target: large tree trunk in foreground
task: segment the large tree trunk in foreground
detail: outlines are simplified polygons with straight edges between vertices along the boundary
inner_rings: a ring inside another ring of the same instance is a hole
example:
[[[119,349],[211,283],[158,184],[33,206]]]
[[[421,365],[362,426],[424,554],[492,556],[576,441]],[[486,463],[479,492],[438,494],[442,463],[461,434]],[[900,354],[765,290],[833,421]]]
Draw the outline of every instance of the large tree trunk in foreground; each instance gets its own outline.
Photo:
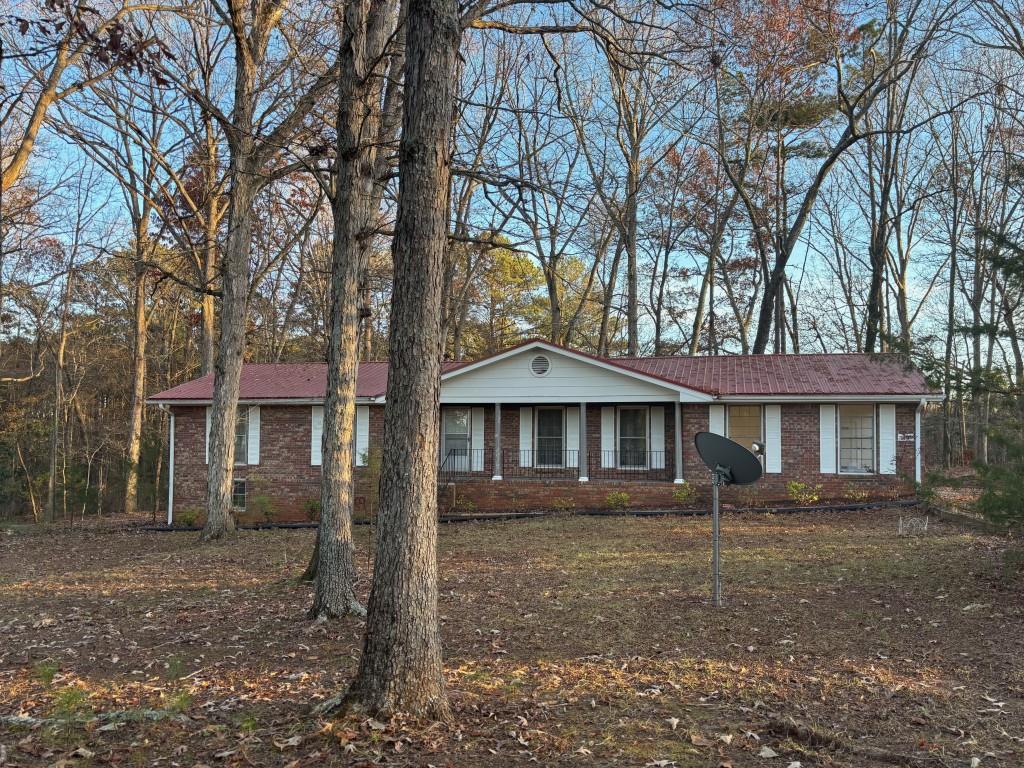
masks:
[[[399,158],[400,190],[393,248],[394,282],[390,320],[391,336],[380,489],[379,535],[363,653],[347,698],[354,707],[376,714],[407,712],[413,715],[446,718],[449,712],[445,690],[437,606],[437,466],[440,374],[442,273],[447,231],[447,192],[449,184],[449,139],[455,87],[455,65],[460,37],[457,1],[453,0],[410,0],[406,25],[405,108]]]
[[[332,209],[334,223],[327,389],[324,412],[322,464],[321,517],[317,538],[314,595],[310,615],[317,618],[332,618],[348,614],[366,614],[355,593],[356,574],[351,526],[354,498],[353,467],[355,404],[359,351],[359,287],[368,262],[368,233],[380,199],[375,194],[375,171],[383,74],[366,72],[367,62],[375,62],[378,69],[386,65],[381,55],[393,25],[390,4],[353,2],[346,6],[340,56],[335,187]]]

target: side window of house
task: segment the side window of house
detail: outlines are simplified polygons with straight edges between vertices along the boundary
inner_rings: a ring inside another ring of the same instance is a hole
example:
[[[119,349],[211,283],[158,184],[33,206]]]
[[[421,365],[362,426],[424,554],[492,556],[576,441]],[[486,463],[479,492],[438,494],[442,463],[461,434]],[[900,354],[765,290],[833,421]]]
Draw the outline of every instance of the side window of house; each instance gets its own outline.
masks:
[[[249,409],[245,406],[238,406],[235,431],[235,464],[247,464],[248,446],[249,418]]]
[[[727,424],[728,438],[752,451],[755,442],[764,444],[762,410],[760,405],[730,405],[728,409]]]
[[[237,509],[244,510],[246,507],[246,479],[234,479],[232,490],[232,506]]]
[[[839,425],[839,473],[868,474],[875,472],[875,407],[870,404],[845,404],[838,407]]]

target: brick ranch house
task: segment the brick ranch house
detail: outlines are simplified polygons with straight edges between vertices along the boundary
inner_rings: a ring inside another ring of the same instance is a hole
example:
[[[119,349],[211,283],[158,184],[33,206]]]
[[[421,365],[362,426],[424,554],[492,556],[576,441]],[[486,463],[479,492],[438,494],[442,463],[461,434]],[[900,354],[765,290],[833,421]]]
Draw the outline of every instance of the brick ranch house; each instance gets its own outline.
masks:
[[[725,488],[723,501],[737,503],[792,503],[794,481],[822,500],[860,501],[911,496],[922,475],[921,411],[930,402],[941,400],[919,372],[894,358],[856,354],[825,354],[638,358],[600,358],[536,339],[475,362],[446,362],[442,368],[440,433],[438,437],[439,507],[447,513],[583,509],[608,507],[667,508],[680,505],[684,482],[694,489],[689,504],[705,504],[710,491],[710,476],[693,449],[694,434],[708,429],[748,446],[763,445],[764,477],[752,489]],[[318,508],[326,368],[325,364],[245,364],[241,378],[234,493],[238,516],[244,520],[302,520],[314,518]],[[168,522],[185,510],[197,518],[205,507],[211,374],[157,394],[148,400],[170,412]],[[367,361],[360,366],[357,391],[356,450],[357,515],[363,513],[372,497],[373,454],[381,446],[388,363]]]

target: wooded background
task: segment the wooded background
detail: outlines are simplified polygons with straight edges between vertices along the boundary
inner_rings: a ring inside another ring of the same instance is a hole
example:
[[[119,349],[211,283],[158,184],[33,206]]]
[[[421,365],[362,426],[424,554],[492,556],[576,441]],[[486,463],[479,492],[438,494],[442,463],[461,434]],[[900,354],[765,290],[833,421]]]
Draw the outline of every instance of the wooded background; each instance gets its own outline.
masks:
[[[471,359],[534,335],[603,355],[896,352],[917,364],[948,397],[927,423],[929,460],[940,467],[1002,460],[992,429],[1011,429],[1020,406],[1024,193],[1024,5],[1018,0],[867,0],[714,0],[708,4],[615,2],[498,2],[467,6],[463,19],[443,295],[446,356]],[[210,371],[215,364],[226,273],[232,277],[246,361],[324,361],[328,345],[339,89],[360,76],[338,65],[344,2],[200,0],[166,4],[22,0],[0,11],[0,84],[0,518],[73,519],[88,514],[159,510],[166,495],[166,414],[144,406],[144,396]],[[395,114],[401,112],[402,24],[376,63],[388,83],[368,95],[380,109],[371,228],[360,234],[371,254],[360,276],[360,302],[370,312],[360,339],[361,359],[386,358],[397,176]]]

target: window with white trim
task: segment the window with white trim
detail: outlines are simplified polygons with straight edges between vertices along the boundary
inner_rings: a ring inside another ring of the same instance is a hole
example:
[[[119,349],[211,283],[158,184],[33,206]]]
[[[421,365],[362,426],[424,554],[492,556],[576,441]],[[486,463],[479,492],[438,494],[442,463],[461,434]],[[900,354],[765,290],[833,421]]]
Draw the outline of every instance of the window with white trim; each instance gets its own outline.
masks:
[[[241,510],[245,510],[246,506],[246,479],[233,479],[231,503],[233,508]]]
[[[563,407],[536,407],[535,412],[535,433],[536,467],[563,467],[565,462],[565,412]]]
[[[761,405],[729,405],[727,409],[727,437],[751,451],[754,451],[754,442],[764,445],[763,414]]]
[[[467,408],[443,408],[442,413],[443,430],[442,459],[446,469],[464,471],[468,470],[469,466],[471,435],[471,410]]]
[[[245,406],[238,406],[237,411],[235,430],[235,443],[234,464],[247,464],[248,457],[249,408]]]
[[[875,472],[875,407],[871,404],[843,404],[838,406],[839,434],[838,446],[839,472],[847,474],[871,474]]]
[[[620,468],[627,469],[646,469],[648,464],[649,426],[649,409],[645,406],[623,406],[618,408],[618,463]]]

